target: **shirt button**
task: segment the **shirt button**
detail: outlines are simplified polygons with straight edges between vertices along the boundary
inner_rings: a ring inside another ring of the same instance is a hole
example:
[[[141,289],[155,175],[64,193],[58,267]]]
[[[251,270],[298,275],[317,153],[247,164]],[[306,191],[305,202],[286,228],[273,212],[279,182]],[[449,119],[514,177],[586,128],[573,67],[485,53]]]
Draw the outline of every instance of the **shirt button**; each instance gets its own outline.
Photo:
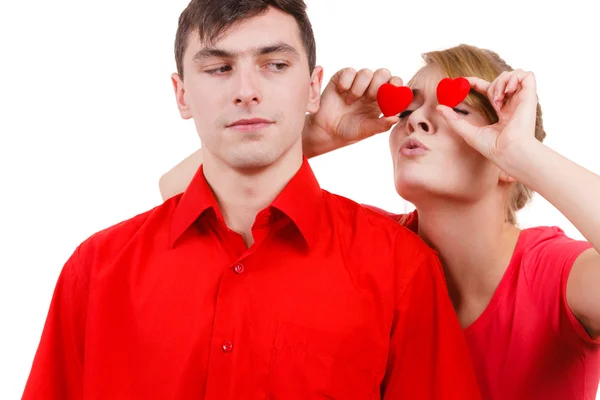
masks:
[[[236,266],[235,264],[234,271],[238,274],[239,274],[243,273],[245,268],[244,267],[242,264],[237,264]]]
[[[228,341],[228,342],[223,343],[222,347],[223,351],[227,353],[231,352],[233,348],[233,344],[232,343]]]

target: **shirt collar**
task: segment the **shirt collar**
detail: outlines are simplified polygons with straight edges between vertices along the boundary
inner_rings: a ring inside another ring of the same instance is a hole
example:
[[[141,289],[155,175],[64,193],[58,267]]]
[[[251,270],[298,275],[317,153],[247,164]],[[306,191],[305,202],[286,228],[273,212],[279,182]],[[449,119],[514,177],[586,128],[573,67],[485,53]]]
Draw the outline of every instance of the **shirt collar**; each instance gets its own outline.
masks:
[[[415,209],[414,211],[408,214],[402,215],[400,221],[406,228],[418,234],[418,211]]]
[[[306,157],[304,157],[301,167],[272,203],[271,207],[276,208],[290,218],[302,235],[309,246],[314,247],[316,243],[320,219],[320,207],[322,199],[322,191]],[[203,166],[200,166],[188,187],[181,197],[174,212],[171,225],[170,240],[170,247],[174,246],[176,242],[193,223],[205,214],[206,210],[213,209],[217,217],[221,215],[217,201],[203,173]]]
[[[201,165],[181,197],[176,207],[172,218],[169,244],[172,248],[176,242],[193,223],[208,210],[211,209],[217,213],[219,209],[216,199],[203,173],[203,166]]]
[[[306,157],[303,157],[303,161],[302,165],[296,174],[288,183],[278,196],[273,201],[272,206],[287,215],[294,223],[303,236],[309,246],[314,247],[317,241],[321,212],[320,207],[322,203],[322,191]]]

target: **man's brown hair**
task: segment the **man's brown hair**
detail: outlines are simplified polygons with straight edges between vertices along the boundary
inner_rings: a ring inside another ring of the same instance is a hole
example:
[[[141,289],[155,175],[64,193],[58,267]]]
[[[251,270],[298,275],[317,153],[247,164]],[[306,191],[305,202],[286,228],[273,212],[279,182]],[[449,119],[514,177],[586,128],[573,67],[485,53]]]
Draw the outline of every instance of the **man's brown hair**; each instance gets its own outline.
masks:
[[[210,43],[218,40],[226,29],[241,21],[267,12],[269,7],[274,7],[294,17],[297,23],[301,40],[307,55],[311,75],[316,65],[316,45],[311,23],[306,12],[306,5],[303,0],[192,0],[180,16],[175,43],[175,57],[179,76],[183,79],[183,58],[188,42],[189,34],[197,33],[200,41]]]

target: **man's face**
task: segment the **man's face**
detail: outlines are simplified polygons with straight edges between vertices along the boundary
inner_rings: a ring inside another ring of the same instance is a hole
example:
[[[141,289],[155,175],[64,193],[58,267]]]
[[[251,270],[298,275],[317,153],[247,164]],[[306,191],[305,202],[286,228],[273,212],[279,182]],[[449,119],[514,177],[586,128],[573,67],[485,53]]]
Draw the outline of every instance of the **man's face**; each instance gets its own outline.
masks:
[[[173,75],[179,110],[184,119],[193,118],[200,138],[205,156],[215,157],[231,167],[238,169],[254,169],[268,166],[290,151],[301,153],[301,139],[306,113],[318,111],[322,70],[318,66],[311,76],[308,65],[307,56],[300,39],[298,25],[293,17],[277,9],[269,8],[265,14],[243,20],[229,27],[221,38],[213,44],[201,43],[195,33],[190,35],[188,45],[183,60],[184,82],[177,74]]]

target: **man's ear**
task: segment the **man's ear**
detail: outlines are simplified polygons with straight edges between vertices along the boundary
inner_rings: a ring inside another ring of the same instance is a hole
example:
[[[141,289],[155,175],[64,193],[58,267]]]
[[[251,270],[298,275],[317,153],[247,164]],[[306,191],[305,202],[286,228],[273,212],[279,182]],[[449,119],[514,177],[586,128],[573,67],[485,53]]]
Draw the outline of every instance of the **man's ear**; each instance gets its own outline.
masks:
[[[308,102],[307,111],[311,113],[315,113],[319,110],[320,104],[321,89],[323,77],[323,68],[320,66],[316,66],[311,76],[309,96]]]
[[[183,80],[181,78],[178,73],[173,73],[171,77],[175,93],[177,105],[179,111],[182,118],[187,120],[192,117],[189,107],[186,100],[185,92]]]

